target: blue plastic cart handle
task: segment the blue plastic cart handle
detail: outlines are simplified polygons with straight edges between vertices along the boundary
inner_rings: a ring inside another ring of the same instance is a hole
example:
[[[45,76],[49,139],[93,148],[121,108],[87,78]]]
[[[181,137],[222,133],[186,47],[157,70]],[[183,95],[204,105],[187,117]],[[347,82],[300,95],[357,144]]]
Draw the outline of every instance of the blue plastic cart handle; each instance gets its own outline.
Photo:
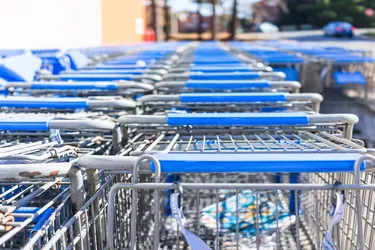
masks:
[[[333,173],[338,172],[354,172],[354,162],[360,157],[360,154],[343,153],[315,154],[273,154],[271,157],[270,154],[257,154],[233,153],[222,154],[206,153],[202,154],[192,153],[175,153],[171,154],[156,154],[155,157],[161,162],[161,171],[168,173],[228,173],[232,172],[236,173],[240,172],[245,173],[306,173],[329,172]],[[364,162],[360,167],[362,172],[366,166]],[[151,171],[155,171],[154,165],[151,163]]]
[[[64,109],[84,109],[88,108],[88,99],[80,98],[34,98],[30,97],[24,98],[14,97],[16,98],[10,97],[0,97],[0,107],[19,108],[35,108]]]
[[[230,102],[235,103],[242,102],[246,103],[259,102],[286,102],[286,95],[283,93],[181,93],[180,96],[180,102],[200,102],[217,103]]]
[[[207,55],[203,55],[205,56],[196,56],[192,58],[192,61],[193,63],[198,62],[198,63],[205,62],[214,62],[218,61],[233,62],[239,62],[241,61],[230,56],[221,55],[215,56]]]
[[[141,75],[145,72],[144,71],[143,69],[105,69],[101,70],[91,69],[86,69],[84,70],[80,70],[75,74],[102,74],[106,75],[111,74],[118,74],[137,75]]]
[[[139,65],[139,62],[141,61],[146,64],[147,67],[155,61],[152,61],[136,60],[133,60],[129,61],[108,61],[104,62],[104,65],[109,66],[132,66]]]
[[[308,116],[304,113],[200,113],[174,114],[172,113],[167,115],[167,124],[170,125],[179,125],[177,126],[188,125],[213,126],[217,125],[230,126],[242,125],[249,126],[268,126],[283,125],[306,125],[310,122]]]
[[[231,72],[229,73],[240,72],[250,72],[252,71],[248,68],[246,67],[242,67],[224,68],[217,67],[215,68],[211,68],[197,67],[193,67],[195,68],[191,68],[190,71],[193,74],[195,74],[195,72],[210,73],[224,73]]]
[[[205,61],[207,60],[199,60],[199,61],[197,60],[192,62],[193,65],[215,65],[226,64],[241,63],[241,61],[237,60],[223,60],[222,62],[220,58],[218,58],[217,61],[209,60]]]
[[[246,67],[243,62],[229,63],[219,63],[213,62],[212,64],[208,65],[195,65],[191,66],[191,69],[196,69],[213,68],[224,68],[241,67]]]
[[[143,66],[139,65],[99,65],[89,69],[100,70],[130,70],[145,69],[149,66],[145,65]]]
[[[341,63],[349,63],[347,64],[354,63],[352,64],[357,63],[361,63],[372,62],[370,63],[374,62],[374,59],[372,58],[362,58],[360,57],[356,58],[352,58],[348,57],[348,58],[343,57],[341,58],[331,58],[336,61],[334,62]]]
[[[87,90],[99,90],[116,91],[118,88],[118,84],[115,82],[94,82],[90,83],[82,82],[77,82],[71,83],[64,81],[66,82],[32,82],[30,86],[31,90],[68,90],[72,91]]]
[[[65,81],[71,80],[74,81],[108,81],[127,80],[133,80],[134,75],[120,74],[94,74],[81,74],[83,75],[77,74],[64,74],[59,76],[60,80]]]
[[[244,80],[240,81],[236,80],[237,81],[230,80],[224,81],[220,80],[216,81],[200,80],[188,80],[186,83],[186,88],[199,89],[224,89],[228,90],[239,89],[260,88],[270,88],[271,86],[269,82],[264,80],[254,81],[248,81]]]
[[[276,64],[278,63],[283,64],[303,63],[305,61],[301,58],[295,57],[281,57],[277,58],[269,57],[270,58],[265,58],[264,60],[269,63]]]
[[[232,73],[194,73],[190,74],[189,79],[192,80],[247,80],[256,79],[260,77],[261,76],[260,72],[249,72],[243,73],[245,72],[236,73],[230,72]]]
[[[49,119],[40,119],[33,121],[26,121],[21,119],[23,118],[18,118],[20,119],[6,119],[0,120],[0,130],[3,131],[48,131],[49,129]]]

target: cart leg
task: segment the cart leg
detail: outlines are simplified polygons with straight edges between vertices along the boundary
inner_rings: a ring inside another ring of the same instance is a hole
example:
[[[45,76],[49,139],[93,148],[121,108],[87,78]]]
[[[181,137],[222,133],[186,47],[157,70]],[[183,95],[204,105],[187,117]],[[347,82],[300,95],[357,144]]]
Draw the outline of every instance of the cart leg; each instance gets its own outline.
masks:
[[[116,154],[121,149],[122,137],[122,132],[120,127],[116,127],[116,128],[112,130],[112,154]]]
[[[84,204],[85,202],[85,198],[86,196],[84,187],[82,171],[77,167],[75,166],[74,165],[69,173],[70,183],[70,189],[71,199],[73,214],[76,214]],[[78,221],[79,222],[75,224],[75,230],[76,234],[80,234],[82,229],[81,224],[82,226],[81,216],[79,216]],[[79,250],[83,249],[84,243],[83,245],[82,237],[81,240],[76,247],[77,250]]]
[[[94,196],[97,191],[100,187],[99,172],[97,169],[88,169],[87,172],[88,193],[89,197],[90,197]],[[99,207],[100,199],[99,197],[93,201],[93,205],[92,207],[94,216],[99,216],[100,218],[100,209]],[[95,228],[93,229],[96,233],[95,234],[97,237],[101,235],[102,230],[103,226],[100,219],[99,218],[95,224],[94,222]],[[97,241],[94,238],[92,244],[96,244],[98,249],[103,249],[103,243],[101,239],[100,237]],[[93,219],[94,221],[94,218],[90,218]]]

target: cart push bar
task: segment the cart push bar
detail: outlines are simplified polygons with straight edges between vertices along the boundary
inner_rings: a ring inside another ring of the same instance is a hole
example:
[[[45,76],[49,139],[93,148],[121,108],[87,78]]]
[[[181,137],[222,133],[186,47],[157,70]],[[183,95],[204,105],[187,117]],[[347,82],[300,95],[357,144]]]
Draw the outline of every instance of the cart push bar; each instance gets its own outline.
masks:
[[[151,91],[155,88],[151,84],[138,82],[126,81],[96,81],[88,82],[61,81],[37,81],[33,82],[27,83],[18,82],[14,82],[4,83],[2,86],[7,89],[13,88],[17,88],[33,90],[44,91],[94,91],[109,92],[113,92],[132,89],[147,92]]]
[[[156,90],[175,91],[179,92],[188,91],[241,91],[245,90],[249,91],[272,90],[285,90],[282,92],[287,92],[298,93],[301,86],[300,82],[294,81],[280,81],[258,80],[188,80],[186,81],[164,81],[156,83],[155,86]]]
[[[149,155],[145,155],[137,159],[133,166],[133,183],[119,183],[113,186],[110,191],[109,196],[107,239],[109,245],[109,249],[115,249],[115,204],[116,202],[115,197],[119,190],[124,189],[132,190],[132,197],[130,221],[130,239],[127,239],[131,249],[135,249],[143,244],[142,240],[137,238],[137,230],[139,219],[137,215],[138,207],[138,190],[154,190],[154,226],[153,249],[158,249],[160,245],[160,207],[161,205],[160,200],[161,190],[167,190],[174,189],[180,196],[180,203],[171,199],[177,206],[181,206],[183,190],[188,190],[195,193],[201,190],[212,190],[218,192],[218,190],[230,190],[238,192],[238,190],[254,190],[258,196],[259,190],[273,192],[276,190],[289,190],[297,192],[301,190],[314,192],[326,190],[332,190],[334,195],[341,195],[341,199],[331,204],[334,209],[343,206],[339,211],[337,209],[331,214],[335,220],[330,224],[331,229],[327,233],[326,242],[321,243],[319,237],[320,230],[318,233],[316,246],[330,244],[330,247],[334,246],[331,236],[333,228],[342,218],[345,204],[344,199],[344,190],[352,190],[356,193],[355,202],[357,208],[354,215],[357,216],[357,239],[356,243],[359,249],[363,250],[365,245],[362,209],[361,190],[374,190],[374,185],[361,184],[360,175],[362,166],[368,164],[373,166],[375,162],[375,158],[371,156],[358,156],[352,159],[351,164],[351,169],[344,172],[354,172],[354,184],[348,185],[339,183],[329,184],[275,184],[263,183],[259,184],[227,183],[160,183],[161,175],[163,171],[164,164],[155,157]],[[187,244],[195,250],[202,249],[211,249],[198,237],[186,229],[181,221],[179,223]],[[155,181],[150,183],[138,183],[139,170],[145,163],[146,160],[149,165],[155,166]],[[254,224],[257,224],[256,236],[257,246],[259,248],[259,223],[258,219]],[[176,211],[172,211],[175,220],[182,220],[182,210],[179,210],[181,214],[177,215]],[[174,206],[171,202],[172,209],[180,209],[182,208]],[[331,169],[327,172],[335,173],[337,169]],[[304,170],[304,168],[300,168],[299,172],[309,172]],[[178,165],[178,161],[173,164]],[[277,212],[276,218],[279,220]],[[299,237],[299,232],[296,236]],[[335,249],[334,247],[328,249]],[[237,210],[236,216],[238,216]],[[298,244],[300,243],[298,238]]]
[[[337,125],[339,124],[344,125],[344,137],[348,139],[352,139],[353,129],[354,125],[358,122],[358,116],[351,114],[308,114],[301,112],[294,113],[171,113],[164,115],[132,115],[122,116],[117,120],[122,124],[157,124],[171,126],[189,126],[206,127],[215,126],[219,127],[238,126],[245,126],[253,127],[266,126],[270,127],[279,126],[286,126],[290,127],[295,126],[308,126],[327,125],[332,124]]]
[[[37,80],[47,80],[70,81],[78,81],[89,82],[100,81],[98,82],[105,81],[130,81],[143,82],[141,81],[150,82],[157,82],[163,80],[162,76],[158,75],[144,75],[122,74],[95,74],[91,73],[85,74],[79,74],[65,73],[67,74],[53,75],[46,75],[40,74],[36,76]]]
[[[199,72],[202,73],[221,73],[248,72],[255,72],[260,71],[271,72],[273,71],[271,67],[260,64],[255,65],[237,64],[231,64],[227,65],[207,66],[195,66],[188,68],[190,67],[179,67],[171,69],[167,72],[176,74],[177,73],[181,73],[185,74],[190,72],[195,73]]]
[[[92,110],[105,108],[120,109],[136,109],[136,104],[133,100],[119,99],[100,99],[78,98],[51,98],[21,97],[17,97],[9,96],[7,97],[0,97],[0,107],[7,108],[18,108],[41,109],[75,109]]]
[[[66,74],[115,74],[136,75],[163,75],[167,73],[167,70],[161,70],[163,69],[157,70],[151,70],[153,71],[146,69],[80,69],[82,70],[72,71],[66,71],[59,73],[63,75]]]
[[[107,121],[96,119],[90,119],[83,116],[81,118],[67,115],[54,115],[48,114],[38,117],[38,114],[26,113],[18,114],[7,113],[0,116],[0,131],[4,131],[4,134],[9,133],[12,135],[16,135],[18,133],[26,132],[32,135],[38,136],[38,132],[50,132],[50,138],[55,141],[62,143],[63,139],[60,134],[60,130],[77,131],[105,131],[112,132],[112,138],[113,146],[117,148],[120,138],[121,140],[121,133],[115,123],[111,121]]]
[[[163,80],[167,81],[176,80],[182,80],[180,81],[187,80],[230,80],[235,81],[261,79],[278,80],[282,80],[286,77],[285,73],[279,72],[241,72],[219,73],[204,73],[196,72],[198,73],[190,72],[192,73],[178,74],[168,74],[164,76]]]
[[[286,103],[291,104],[296,103],[309,103],[313,105],[313,111],[319,114],[320,104],[323,100],[322,96],[318,94],[295,94],[272,92],[259,93],[255,92],[251,93],[247,93],[243,92],[244,93],[184,93],[176,95],[150,95],[144,96],[139,99],[144,106],[150,103],[155,103],[155,105],[162,103],[172,106],[178,104],[195,104],[199,103],[210,104],[244,104],[248,105],[250,104],[273,103]]]

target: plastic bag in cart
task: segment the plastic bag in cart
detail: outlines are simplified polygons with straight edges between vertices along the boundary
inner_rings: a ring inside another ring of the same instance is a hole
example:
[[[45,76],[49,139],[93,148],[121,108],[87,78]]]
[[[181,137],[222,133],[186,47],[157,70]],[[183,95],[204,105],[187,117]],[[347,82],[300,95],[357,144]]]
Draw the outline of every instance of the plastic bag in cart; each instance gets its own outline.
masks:
[[[206,227],[215,230],[216,230],[218,222],[219,226],[219,230],[223,233],[231,233],[236,232],[237,222],[239,231],[243,235],[255,235],[257,228],[256,224],[258,219],[259,226],[258,229],[262,235],[271,235],[278,227],[279,230],[287,228],[294,223],[295,219],[294,215],[290,215],[282,204],[282,202],[274,203],[275,198],[266,193],[258,192],[258,202],[254,192],[249,190],[238,192],[238,220],[236,216],[236,195],[231,196],[223,201],[206,207],[202,211],[201,223]],[[257,216],[257,202],[259,205],[259,216]]]

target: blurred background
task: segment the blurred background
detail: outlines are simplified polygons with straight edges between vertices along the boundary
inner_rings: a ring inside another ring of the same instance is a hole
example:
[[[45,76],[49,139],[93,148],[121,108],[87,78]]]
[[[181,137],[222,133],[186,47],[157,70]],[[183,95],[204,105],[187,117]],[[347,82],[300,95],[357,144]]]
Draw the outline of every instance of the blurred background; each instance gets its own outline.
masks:
[[[318,30],[330,22],[335,21],[349,22],[357,29],[374,27],[375,23],[374,11],[375,5],[375,0],[12,0],[0,0],[0,28],[3,35],[0,42],[1,48],[42,48],[55,47],[68,48],[140,42],[141,41],[194,39],[247,40],[264,39],[268,34]],[[372,35],[371,31],[364,29],[363,33]]]

